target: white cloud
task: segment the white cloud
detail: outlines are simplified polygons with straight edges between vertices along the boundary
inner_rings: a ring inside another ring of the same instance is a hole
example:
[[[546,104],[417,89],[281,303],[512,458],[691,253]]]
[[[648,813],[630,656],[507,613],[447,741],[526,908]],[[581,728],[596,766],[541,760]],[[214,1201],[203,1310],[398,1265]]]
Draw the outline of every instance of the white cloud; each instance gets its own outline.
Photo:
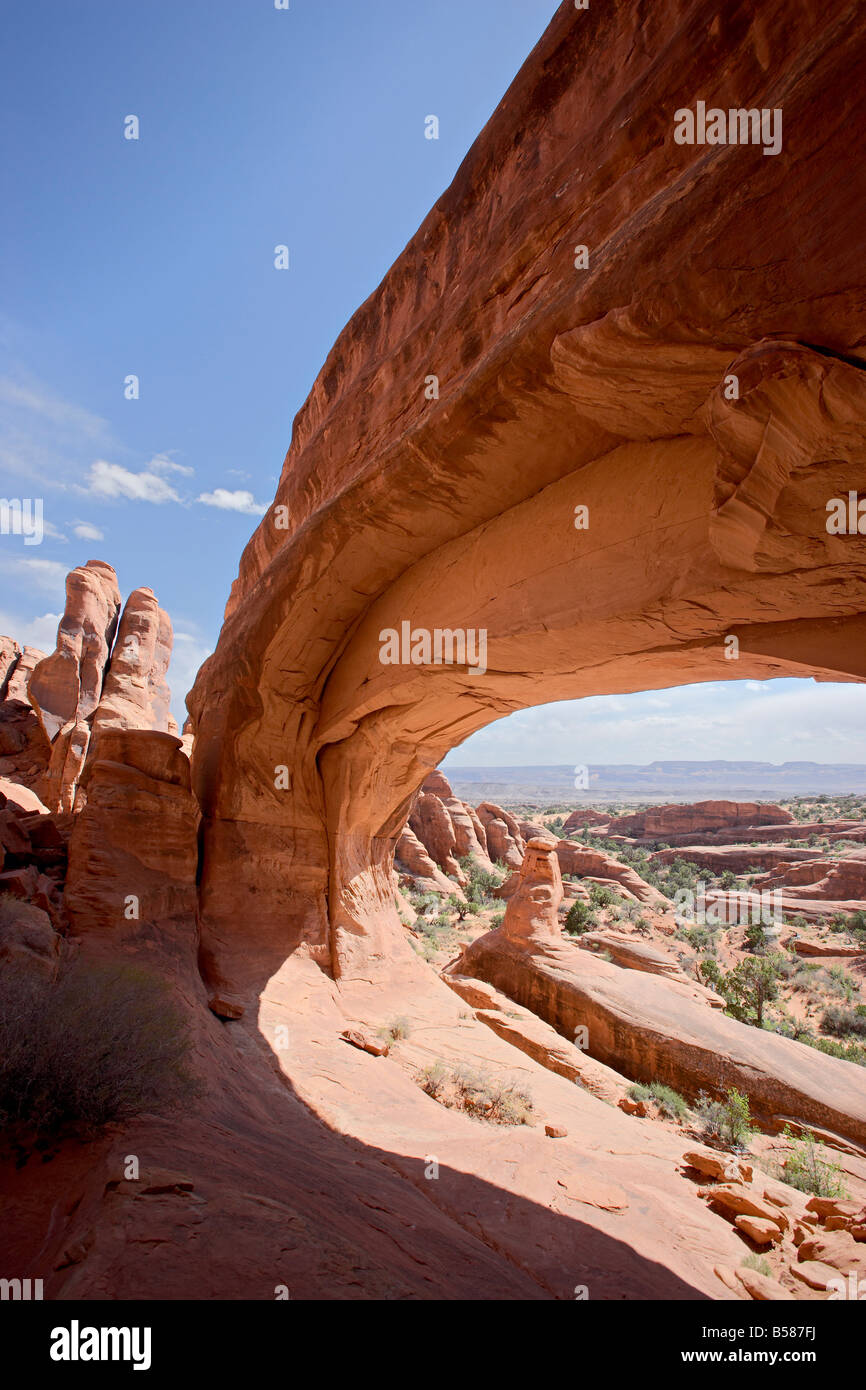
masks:
[[[76,537],[83,540],[101,541],[105,539],[104,534],[100,529],[91,523],[85,522],[81,522],[73,525],[73,532]]]
[[[181,502],[178,493],[158,473],[145,471],[136,474],[120,465],[97,459],[91,466],[88,479],[88,490],[94,495],[109,498],[122,498],[159,504],[166,502]]]
[[[0,632],[13,638],[22,646],[32,646],[46,653],[54,651],[56,644],[56,635],[62,614],[49,612],[27,621],[0,611]]]
[[[223,510],[233,511],[248,515],[262,516],[268,510],[267,504],[257,504],[252,493],[245,490],[232,491],[222,488],[216,488],[213,492],[201,494],[197,499],[200,503]]]

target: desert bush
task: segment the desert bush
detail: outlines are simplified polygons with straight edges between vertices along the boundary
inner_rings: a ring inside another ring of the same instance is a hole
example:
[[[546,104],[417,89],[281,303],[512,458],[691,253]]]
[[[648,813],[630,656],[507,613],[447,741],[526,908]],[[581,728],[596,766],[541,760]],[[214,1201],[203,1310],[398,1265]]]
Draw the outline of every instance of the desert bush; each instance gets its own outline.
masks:
[[[464,889],[466,899],[472,909],[479,910],[499,901],[492,896],[493,890],[499,887],[504,880],[507,869],[503,864],[493,872],[485,870],[468,855],[458,861],[467,879]]]
[[[719,930],[711,928],[705,925],[696,925],[696,926],[679,928],[676,933],[677,939],[685,941],[693,947],[696,951],[707,952],[712,955],[716,954],[718,947]]]
[[[844,1197],[848,1195],[839,1166],[827,1160],[825,1145],[809,1131],[799,1140],[786,1124],[783,1137],[792,1145],[792,1151],[782,1164],[781,1176],[785,1182],[801,1191],[820,1197]]]
[[[0,1124],[17,1145],[74,1135],[90,1136],[112,1122],[130,1119],[141,1112],[168,1109],[192,1097],[198,1088],[187,1064],[190,1043],[185,1020],[161,978],[131,965],[111,966],[80,961],[62,965],[54,978],[34,977],[28,972],[13,970],[0,977]]]
[[[831,1033],[839,1037],[843,1037],[852,1034],[866,1038],[866,1006],[859,1004],[852,1008],[839,1004],[830,1004],[822,1016],[820,1025],[823,1031]]]
[[[591,884],[589,892],[590,900],[591,905],[595,907],[609,907],[618,904],[621,900],[617,894],[610,888],[604,885],[595,884]]]
[[[684,1098],[672,1088],[660,1082],[655,1082],[648,1084],[636,1083],[630,1086],[627,1094],[630,1099],[655,1102],[662,1114],[679,1122],[683,1122],[688,1118],[689,1108]]]
[[[472,905],[468,901],[459,899],[456,895],[450,895],[446,900],[446,905],[448,910],[455,913],[459,922],[463,922],[472,909]]]
[[[731,971],[725,972],[712,960],[701,961],[699,968],[702,981],[719,993],[726,1001],[726,1013],[742,1022],[759,1027],[763,1026],[765,1006],[778,997],[778,983],[786,964],[784,957],[776,953],[763,956],[752,956],[740,961]]]
[[[866,1044],[853,1041],[840,1041],[833,1038],[804,1036],[800,1039],[816,1049],[828,1055],[851,1062],[857,1065],[866,1066]]]
[[[748,1098],[735,1088],[729,1088],[723,1101],[714,1100],[702,1091],[699,1096],[696,1109],[705,1133],[711,1137],[717,1137],[733,1147],[746,1147],[753,1132]]]
[[[438,1061],[422,1070],[419,1080],[422,1089],[440,1104],[463,1111],[475,1118],[499,1125],[531,1124],[533,1104],[530,1094],[514,1081],[494,1077],[482,1070],[465,1066],[449,1069]]]
[[[409,1019],[404,1016],[398,1016],[378,1030],[378,1036],[389,1041],[397,1041],[408,1038],[411,1033],[411,1024]]]
[[[848,1004],[852,1003],[855,998],[859,997],[859,984],[841,965],[833,965],[828,968],[825,973],[829,992],[845,999]]]
[[[597,924],[597,919],[587,903],[577,899],[569,909],[565,919],[564,930],[571,935],[580,935],[588,931]]]

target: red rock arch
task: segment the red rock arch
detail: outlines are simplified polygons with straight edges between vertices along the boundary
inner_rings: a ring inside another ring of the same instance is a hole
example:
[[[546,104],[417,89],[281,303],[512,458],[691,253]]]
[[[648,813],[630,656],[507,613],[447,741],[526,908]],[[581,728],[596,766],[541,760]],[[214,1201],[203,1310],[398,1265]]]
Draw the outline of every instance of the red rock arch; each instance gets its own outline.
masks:
[[[862,169],[852,138],[866,126],[863,9],[833,0],[805,36],[788,0],[707,9],[704,0],[681,0],[649,11],[637,36],[632,3],[560,10],[445,193],[380,286],[343,331],[297,420],[275,501],[244,553],[218,646],[189,697],[196,728],[193,776],[204,814],[200,895],[204,969],[223,989],[242,995],[301,944],[336,972],[363,971],[400,941],[390,893],[389,862],[412,793],[449,748],[492,719],[531,703],[735,676],[866,677],[866,538],[826,532],[826,502],[864,484],[866,384],[863,338]],[[768,158],[758,147],[676,146],[672,117],[698,95],[726,106],[784,109],[784,151]],[[485,628],[488,672],[381,665],[379,633],[408,619],[416,628]],[[575,505],[589,506],[589,530],[574,529]],[[725,660],[726,636],[739,637],[740,661]],[[589,269],[575,269],[575,245],[589,247]],[[291,769],[291,789],[275,789],[278,766]]]

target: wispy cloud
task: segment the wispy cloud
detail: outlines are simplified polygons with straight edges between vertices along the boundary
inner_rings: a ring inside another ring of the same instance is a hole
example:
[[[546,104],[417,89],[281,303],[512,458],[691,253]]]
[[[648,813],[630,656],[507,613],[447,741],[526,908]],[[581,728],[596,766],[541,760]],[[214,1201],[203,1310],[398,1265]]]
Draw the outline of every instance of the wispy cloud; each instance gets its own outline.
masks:
[[[69,567],[61,562],[24,555],[0,555],[0,570],[12,576],[29,587],[34,587],[55,594],[63,595],[65,591],[65,582]]]
[[[21,476],[57,490],[68,490],[70,477],[74,477],[96,451],[109,452],[117,447],[109,425],[103,418],[67,400],[22,369],[0,378],[0,466],[12,474]]]
[[[195,472],[194,468],[177,463],[168,453],[161,453],[154,456],[148,465],[148,469],[153,472],[170,472],[185,476],[192,476]]]

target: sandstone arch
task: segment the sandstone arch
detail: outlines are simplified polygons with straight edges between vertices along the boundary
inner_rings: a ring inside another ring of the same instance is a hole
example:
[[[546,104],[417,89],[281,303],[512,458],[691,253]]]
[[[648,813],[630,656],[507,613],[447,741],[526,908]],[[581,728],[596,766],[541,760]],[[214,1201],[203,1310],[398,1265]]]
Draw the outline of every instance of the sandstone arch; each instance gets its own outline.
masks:
[[[200,904],[204,973],[241,997],[301,943],[336,973],[369,971],[376,956],[400,949],[388,870],[410,796],[450,747],[490,720],[527,704],[699,680],[787,674],[866,679],[866,538],[827,535],[826,502],[861,485],[866,461],[862,161],[853,140],[866,126],[866,16],[844,0],[814,8],[813,25],[794,24],[788,0],[720,7],[679,0],[647,12],[638,35],[626,0],[577,12],[566,0],[442,198],[382,283],[341,334],[296,422],[274,505],[245,550],[216,652],[203,668],[189,702],[195,723],[194,782],[203,810]],[[783,107],[786,145],[776,158],[753,147],[687,147],[673,143],[673,112],[701,95],[726,106]],[[381,666],[378,633],[405,620],[427,628],[486,628],[489,671]],[[574,505],[590,506],[590,530],[574,530]],[[739,637],[740,661],[725,661],[724,636]],[[575,244],[589,246],[589,270],[574,269]],[[291,789],[275,789],[277,766],[292,768]],[[428,375],[439,377],[439,399],[425,399]],[[725,397],[728,376],[739,380],[739,399]]]

